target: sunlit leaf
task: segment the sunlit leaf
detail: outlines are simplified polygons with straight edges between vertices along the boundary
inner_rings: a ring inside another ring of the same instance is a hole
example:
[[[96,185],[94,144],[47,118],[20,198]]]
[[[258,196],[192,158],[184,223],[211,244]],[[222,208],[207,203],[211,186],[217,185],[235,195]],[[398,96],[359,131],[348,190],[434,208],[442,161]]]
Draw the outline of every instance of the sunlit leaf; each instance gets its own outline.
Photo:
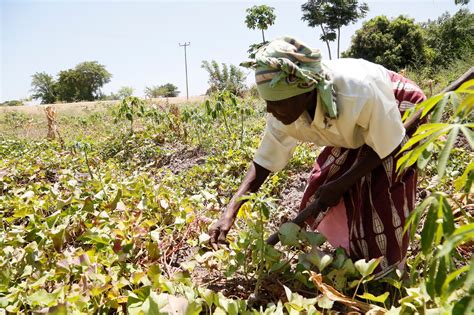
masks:
[[[455,125],[457,126],[453,126],[452,130],[451,130],[445,143],[444,147],[439,156],[438,161],[437,167],[438,171],[438,175],[439,177],[443,177],[446,169],[446,165],[450,154],[457,136],[459,132],[459,126]]]
[[[377,296],[374,296],[373,294],[366,292],[365,291],[362,295],[358,295],[358,297],[369,300],[374,302],[385,303],[385,302],[389,295],[389,292],[386,292],[381,295]]]
[[[358,272],[364,277],[371,275],[379,264],[382,258],[378,258],[376,259],[372,259],[368,261],[362,259],[355,262],[354,265]]]
[[[289,222],[282,224],[278,232],[280,240],[282,244],[282,245],[293,246],[297,246],[299,243],[298,235],[301,228],[296,224]]]

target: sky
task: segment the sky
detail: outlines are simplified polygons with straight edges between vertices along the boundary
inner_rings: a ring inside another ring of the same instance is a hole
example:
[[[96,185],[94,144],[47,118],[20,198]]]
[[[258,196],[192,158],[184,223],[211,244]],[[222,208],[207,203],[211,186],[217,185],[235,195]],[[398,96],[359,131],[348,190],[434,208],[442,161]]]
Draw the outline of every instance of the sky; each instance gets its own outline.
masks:
[[[37,72],[45,72],[55,77],[59,71],[69,69],[84,61],[96,61],[105,66],[112,75],[111,81],[103,87],[102,92],[109,94],[124,86],[133,87],[135,96],[143,96],[145,87],[171,83],[179,87],[180,96],[186,96],[184,49],[178,44],[191,43],[187,48],[187,59],[189,96],[203,95],[208,87],[208,73],[200,67],[203,60],[236,65],[248,58],[247,50],[250,44],[261,41],[261,30],[248,30],[244,23],[247,7],[263,4],[275,7],[276,21],[265,33],[266,40],[290,34],[313,47],[321,48],[323,58],[327,56],[326,44],[319,40],[320,34],[318,29],[308,27],[301,19],[301,6],[306,0],[292,1],[191,1],[130,1],[107,0],[97,1],[76,1],[0,0],[0,101],[27,98],[31,93],[31,76]],[[349,48],[351,37],[364,21],[378,15],[396,17],[401,14],[409,16],[419,22],[435,19],[446,11],[453,14],[460,8],[451,0],[368,0],[369,14],[355,24],[345,27],[341,31],[341,52]],[[242,68],[248,75],[247,84],[253,83],[253,76],[249,70]],[[472,0],[468,8],[473,11]]]

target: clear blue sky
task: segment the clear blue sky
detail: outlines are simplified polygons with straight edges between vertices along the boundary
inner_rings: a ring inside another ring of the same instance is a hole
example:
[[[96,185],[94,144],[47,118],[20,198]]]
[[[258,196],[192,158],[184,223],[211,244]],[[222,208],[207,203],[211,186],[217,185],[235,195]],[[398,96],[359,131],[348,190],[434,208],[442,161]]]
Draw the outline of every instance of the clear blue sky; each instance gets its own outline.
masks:
[[[276,23],[266,33],[267,39],[290,34],[322,50],[323,56],[327,56],[326,46],[319,39],[320,34],[317,29],[309,28],[301,19],[301,6],[305,1],[94,1],[16,1],[0,0],[0,38],[1,42],[0,65],[0,101],[24,98],[30,94],[31,74],[44,71],[54,76],[61,70],[72,68],[80,62],[95,60],[104,65],[113,76],[110,82],[102,88],[105,93],[115,92],[122,86],[133,86],[136,96],[142,96],[144,87],[172,83],[178,86],[182,96],[186,95],[185,91],[184,50],[178,43],[191,42],[188,51],[189,95],[204,94],[207,88],[207,74],[200,66],[202,60],[215,60],[219,62],[237,64],[246,59],[248,46],[261,40],[260,30],[248,30],[244,23],[245,9],[256,4],[265,4],[275,7]],[[454,5],[454,0],[380,0],[367,2],[370,10],[366,20],[378,15],[393,17],[403,14],[420,21],[436,18],[446,11],[454,14],[459,8]],[[363,24],[359,22],[344,28],[341,35],[341,52],[349,47],[351,35]],[[247,81],[252,82],[252,74]]]

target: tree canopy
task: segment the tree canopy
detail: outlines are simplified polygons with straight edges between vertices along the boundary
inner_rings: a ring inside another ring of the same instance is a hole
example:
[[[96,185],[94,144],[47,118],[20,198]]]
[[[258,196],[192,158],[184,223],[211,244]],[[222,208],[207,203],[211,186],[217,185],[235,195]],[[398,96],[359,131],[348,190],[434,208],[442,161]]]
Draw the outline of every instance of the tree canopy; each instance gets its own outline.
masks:
[[[56,88],[56,84],[52,76],[44,72],[39,72],[32,75],[32,80],[31,84],[32,88],[31,91],[33,92],[32,97],[34,99],[41,99],[41,103],[44,104],[54,103],[56,100],[56,94],[55,90]]]
[[[44,72],[36,73],[32,76],[32,91],[35,93],[31,96],[35,99],[41,99],[41,103],[53,103],[57,101],[69,102],[84,101],[92,101],[98,99],[102,96],[101,91],[102,86],[110,81],[112,75],[106,70],[104,66],[95,61],[88,61],[77,64],[74,69],[63,70],[59,72],[57,81],[54,80],[52,76]]]
[[[59,100],[68,102],[83,101],[92,101],[100,98],[102,94],[100,90],[104,84],[110,82],[111,74],[107,71],[103,65],[101,65],[96,61],[87,61],[79,64],[73,69],[64,70],[60,72],[57,84],[57,93]]]
[[[329,42],[338,40],[337,47],[337,57],[339,57],[340,45],[340,28],[349,24],[354,23],[359,19],[366,16],[368,9],[368,5],[363,2],[361,3],[357,0],[310,0],[301,6],[303,13],[302,20],[307,22],[309,27],[320,27],[322,32],[320,39],[326,42],[329,58],[332,59],[332,56]]]
[[[180,92],[178,89],[178,87],[173,84],[169,83],[166,83],[166,84],[158,86],[146,87],[144,92],[146,96],[146,97],[150,98],[169,97],[174,97],[178,96]]]
[[[462,9],[452,16],[447,12],[440,16],[438,19],[422,24],[425,34],[426,42],[432,51],[431,62],[434,67],[443,67],[450,63],[450,61],[461,58],[465,58],[473,55],[474,49],[474,39],[473,35],[474,25],[474,14],[470,13],[468,9]]]
[[[385,16],[378,16],[364,23],[361,29],[357,30],[355,35],[352,39],[352,44],[348,51],[343,53],[343,57],[349,57],[362,58],[382,65],[391,70],[397,71],[410,65],[423,64],[427,63],[427,48],[420,25],[414,23],[414,20],[403,16],[390,20]]]
[[[242,94],[246,88],[245,81],[246,76],[244,72],[240,70],[237,66],[233,65],[228,66],[224,63],[222,63],[222,68],[216,61],[212,60],[211,62],[206,61],[202,61],[201,67],[207,71],[209,75],[209,82],[210,87],[207,92],[207,94],[214,92],[222,91],[227,90],[231,92],[236,95],[242,95]]]
[[[262,34],[262,43],[266,43],[265,42],[264,30],[267,30],[269,26],[273,25],[277,15],[274,14],[274,8],[266,5],[262,5],[258,6],[256,5],[246,10],[247,13],[245,21],[246,24],[249,29],[255,29],[257,28],[261,30]]]

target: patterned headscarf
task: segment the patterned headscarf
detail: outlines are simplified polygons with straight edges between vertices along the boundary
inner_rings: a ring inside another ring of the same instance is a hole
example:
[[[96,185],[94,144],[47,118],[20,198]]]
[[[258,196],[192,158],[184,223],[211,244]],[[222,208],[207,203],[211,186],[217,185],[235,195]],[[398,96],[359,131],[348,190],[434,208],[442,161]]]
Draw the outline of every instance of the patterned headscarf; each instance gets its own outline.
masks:
[[[255,73],[257,88],[261,97],[266,100],[273,101],[285,99],[308,92],[317,88],[325,114],[331,118],[337,118],[337,108],[335,103],[332,83],[328,76],[324,74],[321,64],[321,55],[319,49],[312,49],[302,42],[296,39],[289,37],[283,37],[274,40],[260,48],[257,52],[254,61],[246,62],[240,65],[255,69]]]

